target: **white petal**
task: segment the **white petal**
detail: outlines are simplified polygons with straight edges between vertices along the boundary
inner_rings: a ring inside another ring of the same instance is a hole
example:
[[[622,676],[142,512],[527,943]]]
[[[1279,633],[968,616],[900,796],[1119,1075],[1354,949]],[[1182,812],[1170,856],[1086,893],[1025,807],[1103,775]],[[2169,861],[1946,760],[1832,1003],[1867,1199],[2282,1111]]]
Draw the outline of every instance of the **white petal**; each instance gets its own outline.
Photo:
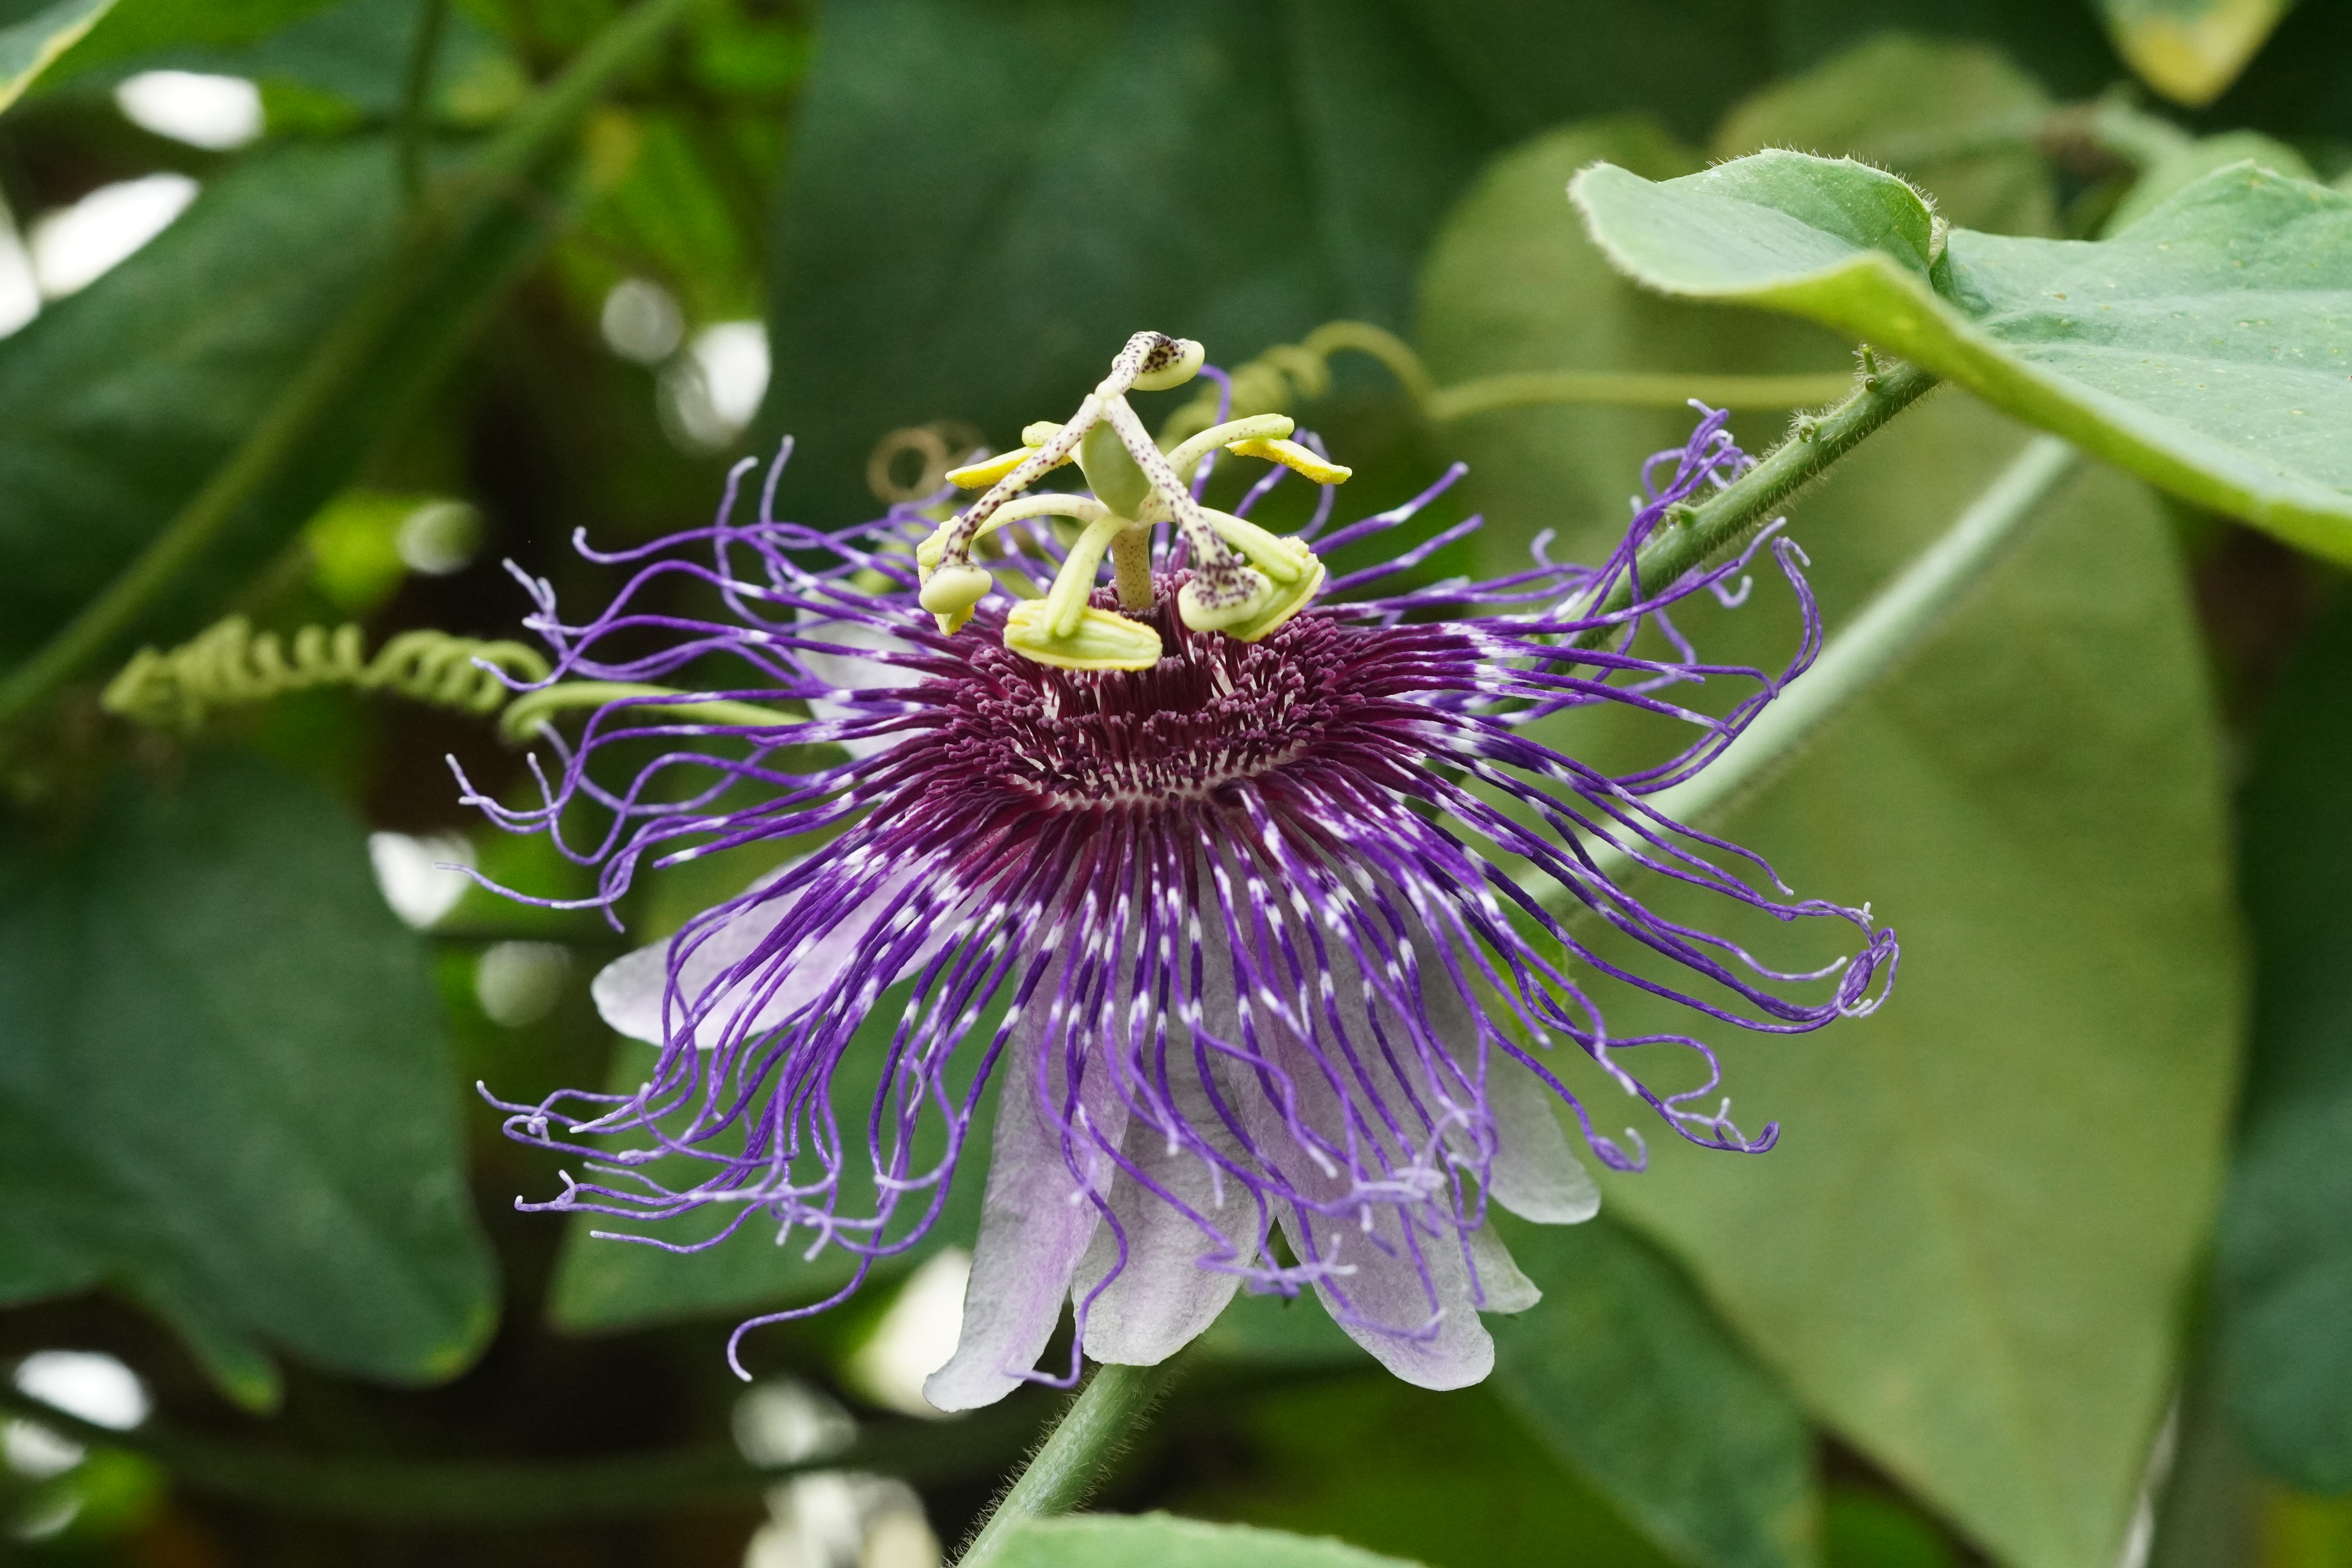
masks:
[[[1545,1224],[1579,1224],[1594,1217],[1601,1205],[1598,1184],[1574,1152],[1559,1116],[1559,1098],[1521,1062],[1498,1047],[1489,1047],[1486,1096],[1496,1139],[1488,1176],[1490,1196],[1521,1217]],[[1475,1073],[1478,1035],[1467,1004],[1436,958],[1433,940],[1416,920],[1411,925],[1423,981],[1423,994],[1433,1029],[1467,1073]],[[1458,1129],[1448,1142],[1466,1156],[1472,1142]]]
[[[1040,1105],[1035,1068],[1055,983],[1051,975],[1040,984],[998,1071],[1001,1076],[991,1165],[956,1352],[924,1384],[924,1397],[943,1412],[968,1409],[996,1402],[1019,1385],[1055,1333],[1072,1276],[1099,1223],[1099,1212],[1086,1192],[1102,1193],[1117,1164],[1089,1142],[1076,1146],[1081,1162],[1092,1153],[1096,1167],[1083,1189],[1066,1161],[1061,1130]],[[1090,1122],[1110,1140],[1123,1132],[1125,1109],[1108,1089],[1107,1073],[1089,1073],[1082,1098]],[[1053,1092],[1066,1093],[1056,1062]]]
[[[1409,1244],[1403,1219],[1394,1203],[1373,1204],[1371,1233],[1352,1217],[1285,1213],[1281,1222],[1297,1255],[1350,1268],[1351,1273],[1316,1280],[1317,1294],[1344,1331],[1393,1374],[1418,1386],[1442,1390],[1475,1384],[1492,1372],[1493,1342],[1479,1319],[1462,1242],[1449,1221],[1417,1227]],[[1336,1090],[1307,1044],[1261,1011],[1259,1040],[1296,1087],[1300,1118],[1335,1147],[1344,1147],[1345,1111]],[[1278,1161],[1291,1187],[1318,1202],[1337,1203],[1349,1196],[1352,1182],[1344,1168],[1328,1175],[1296,1142],[1278,1109],[1261,1092],[1246,1096],[1244,1113],[1259,1151]],[[1329,945],[1340,1015],[1360,1061],[1378,1061],[1368,1014],[1366,984],[1342,946]],[[1404,1099],[1385,1064],[1373,1068],[1388,1105],[1401,1110]],[[1402,1023],[1383,1008],[1384,1032],[1401,1052],[1411,1049]],[[1326,1054],[1337,1057],[1338,1042],[1326,1039]]]
[[[1121,1169],[1108,1199],[1114,1216],[1125,1232],[1127,1264],[1088,1307],[1083,1349],[1097,1362],[1147,1365],[1162,1362],[1209,1328],[1242,1283],[1236,1271],[1202,1266],[1202,1257],[1229,1250],[1184,1214]],[[1129,1122],[1121,1152],[1153,1182],[1211,1223],[1242,1227],[1232,1262],[1247,1263],[1255,1238],[1255,1208],[1237,1182],[1228,1177],[1223,1185],[1231,1205],[1217,1206],[1218,1186],[1203,1156],[1190,1147],[1170,1152],[1166,1133],[1137,1116]],[[1231,1158],[1239,1149],[1224,1131],[1194,1071],[1189,1045],[1181,1051],[1171,1038],[1170,1082],[1184,1121]],[[1071,1288],[1074,1303],[1094,1289],[1118,1262],[1118,1236],[1106,1225],[1096,1234]]]
[[[845,691],[893,689],[916,683],[924,677],[894,662],[799,647],[793,653],[811,676]],[[823,619],[803,609],[796,621],[795,631],[813,639],[882,652],[910,652],[914,647],[889,632],[863,621]],[[842,721],[871,716],[863,709],[814,698],[807,703],[812,719],[821,721]],[[897,743],[894,736],[839,742],[854,759],[863,759]]]
[[[1572,1225],[1591,1220],[1601,1210],[1601,1192],[1592,1175],[1574,1153],[1557,1111],[1560,1102],[1554,1091],[1519,1061],[1496,1049],[1489,1061],[1486,1095],[1498,1142],[1490,1172],[1490,1195],[1512,1213],[1538,1223]]]
[[[749,905],[705,934],[692,926],[672,938],[639,949],[607,965],[592,983],[592,996],[606,1024],[624,1036],[658,1045],[665,1044],[665,995],[674,943],[699,934],[699,943],[687,955],[679,975],[679,1018],[718,984],[724,973],[751,956],[797,906],[803,894],[798,891]],[[772,956],[751,973],[725,983],[697,1026],[697,1047],[714,1046],[729,1028],[730,992],[750,1001],[783,965],[783,973],[761,1001],[749,1028],[753,1033],[775,1027],[825,994],[853,961],[860,943],[915,872],[895,873],[826,931],[803,940],[792,954]],[[919,950],[897,973],[914,974],[954,937],[959,921],[951,916],[934,920]],[[746,891],[768,886],[792,868],[788,864],[756,879]]]
[[[1541,1290],[1521,1271],[1501,1238],[1488,1226],[1481,1226],[1470,1236],[1470,1253],[1485,1299],[1483,1310],[1510,1314],[1525,1311],[1541,1300]]]

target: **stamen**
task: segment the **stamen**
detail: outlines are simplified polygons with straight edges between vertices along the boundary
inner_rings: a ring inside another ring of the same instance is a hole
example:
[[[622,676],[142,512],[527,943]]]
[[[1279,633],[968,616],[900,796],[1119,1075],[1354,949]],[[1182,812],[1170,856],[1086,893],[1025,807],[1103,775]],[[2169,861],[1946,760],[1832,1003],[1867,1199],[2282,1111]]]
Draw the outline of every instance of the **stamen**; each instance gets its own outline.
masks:
[[[1126,399],[1128,390],[1173,387],[1195,374],[1204,355],[1200,344],[1145,331],[1129,340],[1106,376],[1066,423],[1040,421],[1024,427],[1018,450],[955,470],[949,477],[965,488],[990,487],[971,507],[940,525],[916,551],[923,603],[949,636],[961,629],[997,583],[971,556],[984,535],[1021,517],[1067,515],[1088,524],[1070,548],[1043,601],[1025,600],[1006,619],[1005,646],[1027,658],[1066,668],[1148,668],[1160,655],[1157,630],[1090,604],[1103,558],[1112,555],[1120,605],[1136,613],[1150,609],[1153,593],[1148,525],[1173,521],[1190,553],[1192,572],[1177,594],[1177,618],[1186,629],[1255,642],[1297,616],[1326,582],[1321,562],[1299,541],[1280,538],[1237,517],[1201,506],[1183,477],[1218,448],[1283,464],[1324,485],[1343,482],[1352,471],[1287,438],[1296,426],[1285,415],[1262,415],[1220,423],[1162,454]],[[1089,498],[1016,496],[1052,468],[1076,461],[1093,491]]]

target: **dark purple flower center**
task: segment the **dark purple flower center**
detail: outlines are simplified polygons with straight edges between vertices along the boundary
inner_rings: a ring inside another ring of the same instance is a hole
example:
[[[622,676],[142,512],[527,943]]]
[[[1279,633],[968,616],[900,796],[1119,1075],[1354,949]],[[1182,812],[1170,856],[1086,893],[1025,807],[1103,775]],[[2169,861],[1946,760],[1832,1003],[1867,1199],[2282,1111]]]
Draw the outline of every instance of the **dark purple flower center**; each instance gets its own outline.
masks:
[[[985,780],[1029,794],[1056,808],[1151,807],[1207,798],[1223,784],[1275,771],[1319,745],[1376,701],[1349,655],[1361,652],[1365,636],[1319,616],[1300,616],[1254,645],[1186,628],[1173,611],[1181,574],[1161,574],[1152,610],[1128,614],[1159,630],[1166,655],[1148,670],[1077,671],[1041,664],[1005,649],[992,628],[976,623],[958,640],[971,644],[967,663],[956,674],[935,677],[908,694],[936,705],[936,737],[919,746],[929,784],[955,789]],[[1106,588],[1096,602],[1113,602]]]

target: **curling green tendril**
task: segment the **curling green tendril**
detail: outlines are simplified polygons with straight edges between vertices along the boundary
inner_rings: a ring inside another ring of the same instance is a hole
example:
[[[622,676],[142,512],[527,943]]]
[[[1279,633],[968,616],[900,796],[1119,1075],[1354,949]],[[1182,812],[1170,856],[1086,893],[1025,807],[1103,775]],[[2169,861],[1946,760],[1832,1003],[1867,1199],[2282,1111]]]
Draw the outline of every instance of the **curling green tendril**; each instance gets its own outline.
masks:
[[[265,701],[290,692],[325,687],[384,693],[483,717],[504,710],[499,730],[509,741],[528,741],[554,713],[629,699],[676,699],[642,703],[640,711],[754,729],[793,723],[791,717],[751,703],[704,698],[655,685],[575,681],[516,694],[486,663],[523,682],[544,680],[551,669],[543,655],[520,642],[473,639],[429,629],[399,633],[368,659],[359,626],[302,627],[289,641],[271,632],[256,632],[246,616],[231,616],[173,650],[142,649],[105,689],[100,704],[108,712],[148,725],[193,732],[215,709]]]
[[[169,652],[144,648],[109,683],[100,700],[106,711],[151,726],[193,731],[216,709],[264,701],[289,692],[331,686],[393,695],[481,716],[494,713],[511,694],[497,675],[474,661],[484,660],[520,680],[542,680],[550,671],[544,657],[522,643],[467,638],[434,630],[406,631],[390,639],[372,659],[364,657],[362,630],[355,625],[302,627],[288,641],[273,632],[256,632],[247,617],[233,615]]]
[[[1502,374],[1438,388],[1414,350],[1391,332],[1367,322],[1339,321],[1318,327],[1297,344],[1279,344],[1233,371],[1232,418],[1290,412],[1297,404],[1322,397],[1331,386],[1328,361],[1334,353],[1354,351],[1378,360],[1390,370],[1426,418],[1438,425],[1507,408],[1580,404],[1626,406],[1683,407],[1690,397],[1729,409],[1790,409],[1830,401],[1845,392],[1849,378],[1843,374],[1775,375],[1567,371]],[[1212,384],[1171,416],[1160,433],[1161,445],[1171,447],[1219,421],[1219,390]]]

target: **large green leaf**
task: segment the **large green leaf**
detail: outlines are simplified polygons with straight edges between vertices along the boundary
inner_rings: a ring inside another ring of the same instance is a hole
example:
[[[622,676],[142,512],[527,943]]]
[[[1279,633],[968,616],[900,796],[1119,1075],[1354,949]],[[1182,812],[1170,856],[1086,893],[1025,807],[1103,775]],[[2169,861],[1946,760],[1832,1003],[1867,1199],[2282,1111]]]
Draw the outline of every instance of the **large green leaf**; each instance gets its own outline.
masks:
[[[2173,1373],[2179,1313],[2218,1187],[2237,1023],[2237,979],[2215,736],[2170,543],[2148,499],[2112,475],[2093,475],[2050,501],[2046,529],[1908,669],[1868,698],[1761,800],[1723,826],[1806,894],[1871,904],[1903,937],[1902,979],[1880,1016],[1810,1039],[1752,1047],[1725,1037],[1728,1087],[1750,1122],[1780,1121],[1781,1143],[1760,1159],[1661,1146],[1649,1174],[1613,1184],[1609,1195],[1671,1240],[1736,1323],[1815,1410],[2003,1560],[2030,1568],[2086,1568],[2114,1561]],[[1990,479],[2013,439],[1978,410],[1948,401],[1880,436],[1794,521],[1834,608]],[[1661,1009],[1633,1004],[1612,1018],[1619,1031],[1664,1026]],[[1715,913],[1664,897],[1663,908],[1701,921]]]
[[[175,1324],[226,1388],[252,1405],[275,1397],[270,1342],[323,1366],[405,1383],[454,1375],[481,1348],[494,1316],[493,1279],[468,1207],[445,1038],[420,941],[394,920],[373,885],[360,826],[309,786],[252,761],[209,758],[167,787],[116,779],[73,832],[59,837],[15,823],[0,846],[0,1014],[8,1019],[0,1084],[0,1298],[13,1303],[105,1285],[148,1304]]]
[[[1375,1555],[1331,1539],[1295,1535],[1236,1525],[1214,1525],[1158,1513],[1138,1516],[1086,1515],[1026,1521],[1009,1535],[994,1562],[1005,1568],[1413,1568],[1402,1559]]]
[[[1185,1513],[1307,1533],[1336,1528],[1364,1546],[1444,1568],[1549,1568],[1563,1562],[1605,1563],[1613,1568],[1665,1568],[1674,1562],[1527,1432],[1499,1400],[1496,1384],[1442,1394],[1410,1387],[1375,1369],[1354,1377],[1278,1381],[1254,1398],[1238,1390],[1217,1405],[1223,1429],[1195,1441],[1249,1457],[1247,1466],[1218,1467],[1165,1502]]]
[[[86,28],[56,59],[56,66],[43,83],[44,90],[87,72],[172,48],[236,46],[267,37],[284,26],[337,4],[339,0],[205,0],[199,5],[182,0],[114,0],[95,26]]]
[[[45,70],[75,44],[105,15],[116,0],[58,0],[52,5],[0,29],[0,111],[14,102]]]
[[[1813,1561],[1817,1523],[1811,1430],[1786,1394],[1752,1364],[1672,1266],[1622,1227],[1603,1218],[1575,1227],[1511,1226],[1509,1247],[1523,1270],[1544,1292],[1542,1302],[1515,1320],[1495,1321],[1496,1392],[1536,1436],[1590,1480],[1674,1556],[1716,1568],[1759,1568]]]
[[[2243,800],[2243,889],[2256,956],[2255,1016],[2250,1072],[2217,1262],[2220,1342],[2231,1407],[2242,1439],[2268,1470],[2317,1492],[2352,1489],[2352,717],[2342,697],[2352,670],[2352,615],[2339,611],[2323,626],[2278,690]]]
[[[1896,170],[1931,196],[1939,214],[1951,223],[2003,233],[2052,233],[2057,226],[2047,166],[2037,149],[2021,142],[2008,145],[1986,135],[1987,127],[2031,127],[2052,107],[2042,89],[1995,47],[1893,33],[1870,39],[1798,76],[1776,84],[1741,104],[1716,131],[1709,151],[1717,161],[1737,158],[1772,146],[1801,147],[1821,154],[1851,156]]]
[[[2352,416],[2352,196],[2245,164],[2214,173],[2179,191],[2127,230],[2100,242],[2073,242],[1944,229],[1920,197],[1895,176],[1858,163],[1769,151],[1663,184],[1607,165],[1580,174],[1571,190],[1602,250],[1629,276],[1667,294],[1787,310],[1869,340],[1964,384],[1995,405],[2198,502],[2249,520],[2305,548],[2352,561],[2352,447],[2337,437]]]
[[[1782,1122],[1781,1146],[1758,1159],[1667,1146],[1646,1174],[1609,1183],[1609,1200],[1673,1245],[1722,1312],[1820,1417],[2006,1561],[2038,1568],[2112,1562],[2170,1375],[2175,1310],[2213,1198],[2230,1079],[2234,993],[2214,737],[2176,564],[2148,497],[2108,474],[2084,479],[2052,502],[2048,531],[1907,671],[1856,710],[1732,828],[1802,893],[1873,903],[1904,937],[1903,981],[1880,1016],[1810,1038],[1748,1047],[1716,1029],[1745,1125]],[[1517,368],[1513,354],[1598,369],[1646,368],[1704,335],[1720,345],[1716,368],[1769,374],[1802,364],[1742,311],[1666,305],[1608,277],[1559,200],[1564,168],[1602,134],[1570,131],[1499,159],[1440,241],[1425,287],[1423,349],[1445,378]],[[2015,448],[2020,435],[1979,406],[1948,396],[1904,416],[1791,510],[1832,626],[1950,518]],[[1461,430],[1482,495],[1512,498],[1511,523],[1563,528],[1563,555],[1597,548],[1621,524],[1622,501],[1595,515],[1579,498],[1631,483],[1643,447],[1604,423],[1556,413],[1548,442]],[[1788,654],[1789,616],[1761,603],[1689,622],[1707,655],[1777,662]],[[1610,1025],[1620,1036],[1670,1025],[1662,1007],[1611,997]],[[1979,221],[2027,221],[2047,200],[2021,194]],[[1708,925],[1722,913],[1661,895],[1662,907]]]
[[[791,502],[815,515],[847,516],[874,504],[862,478],[875,442],[891,428],[947,418],[967,421],[1001,445],[1030,419],[1064,416],[1129,332],[1149,326],[1197,337],[1227,366],[1340,316],[1402,327],[1412,305],[1414,266],[1444,212],[1485,156],[1516,138],[1572,116],[1644,110],[1695,135],[1732,99],[1763,82],[1781,58],[1903,12],[1883,0],[1830,26],[1797,0],[1640,0],[1570,9],[1536,0],[1215,2],[1177,8],[1077,0],[876,0],[826,7],[776,212],[769,289],[776,370],[765,424],[800,437]]]
[[[24,655],[124,567],[243,440],[389,256],[397,207],[389,145],[368,140],[276,149],[247,161],[208,190],[169,230],[117,268],[0,345],[0,660]],[[244,508],[212,551],[172,585],[149,630],[164,638],[193,632],[347,479],[385,426],[467,338],[483,307],[549,237],[541,209],[495,218],[457,252],[427,265],[414,301],[371,364],[350,383],[302,453]]]

